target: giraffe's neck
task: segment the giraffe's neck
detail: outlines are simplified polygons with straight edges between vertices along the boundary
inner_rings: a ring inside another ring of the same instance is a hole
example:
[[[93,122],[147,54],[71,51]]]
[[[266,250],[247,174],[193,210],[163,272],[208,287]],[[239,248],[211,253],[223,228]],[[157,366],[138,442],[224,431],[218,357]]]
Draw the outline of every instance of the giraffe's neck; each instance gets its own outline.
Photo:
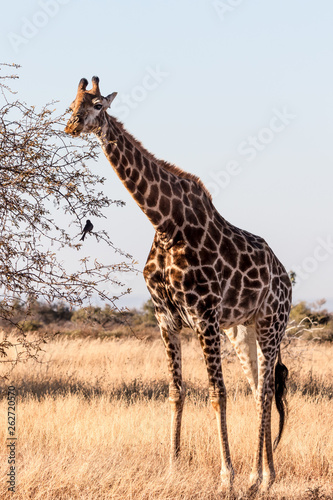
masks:
[[[191,195],[195,194],[210,200],[210,197],[198,178],[162,161],[158,160],[151,154],[129,133],[124,129],[123,125],[113,117],[106,114],[104,123],[96,134],[101,143],[106,156],[119,177],[136,202],[151,222],[156,230],[173,238],[176,231],[183,226],[185,221],[184,204],[191,210]]]

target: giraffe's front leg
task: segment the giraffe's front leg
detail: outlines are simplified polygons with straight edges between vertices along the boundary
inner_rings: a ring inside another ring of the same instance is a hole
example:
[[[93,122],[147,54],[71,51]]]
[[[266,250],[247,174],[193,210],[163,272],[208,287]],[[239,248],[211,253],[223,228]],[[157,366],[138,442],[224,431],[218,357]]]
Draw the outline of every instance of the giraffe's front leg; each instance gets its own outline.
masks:
[[[181,421],[185,396],[185,392],[182,381],[181,352],[181,346],[179,332],[169,331],[164,327],[162,325],[161,330],[162,338],[165,346],[170,380],[169,385],[169,399],[171,407],[171,453],[170,458],[171,464],[172,466],[179,454],[180,450]]]
[[[220,345],[220,334],[218,326],[215,327],[211,325],[197,330],[198,334],[203,350],[208,374],[210,400],[216,416],[221,456],[221,477],[222,487],[226,487],[231,490],[233,485],[234,473],[232,465],[228,440],[226,416],[226,390],[223,379],[222,371]]]

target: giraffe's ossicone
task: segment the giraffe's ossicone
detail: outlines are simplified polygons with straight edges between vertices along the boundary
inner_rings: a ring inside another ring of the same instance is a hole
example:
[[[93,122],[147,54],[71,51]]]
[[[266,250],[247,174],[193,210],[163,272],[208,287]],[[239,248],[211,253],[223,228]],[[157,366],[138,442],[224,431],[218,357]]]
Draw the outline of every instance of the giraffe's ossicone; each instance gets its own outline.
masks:
[[[221,475],[223,484],[231,488],[234,474],[229,449],[226,419],[226,391],[222,374],[220,345],[221,329],[225,330],[239,358],[255,398],[258,417],[257,443],[249,489],[254,493],[262,481],[268,488],[275,478],[271,433],[271,416],[272,400],[275,394],[280,423],[276,445],[281,437],[285,417],[284,392],[288,371],[281,361],[280,344],[286,329],[291,303],[291,283],[286,271],[266,242],[261,238],[230,224],[218,213],[207,190],[197,177],[154,157],[128,132],[118,120],[106,113],[117,93],[102,97],[99,88],[99,78],[93,77],[92,90],[86,90],[88,83],[85,78],[80,81],[76,97],[71,106],[72,115],[64,131],[74,136],[84,133],[95,133],[107,157],[120,179],[156,230],[154,241],[144,271],[144,276],[155,307],[156,316],[166,351],[170,376],[170,399],[172,411],[171,434],[171,460],[175,461],[180,449],[180,434],[184,395],[182,379],[180,331],[184,324],[196,332],[202,347],[208,374],[210,398],[217,420],[222,462]]]

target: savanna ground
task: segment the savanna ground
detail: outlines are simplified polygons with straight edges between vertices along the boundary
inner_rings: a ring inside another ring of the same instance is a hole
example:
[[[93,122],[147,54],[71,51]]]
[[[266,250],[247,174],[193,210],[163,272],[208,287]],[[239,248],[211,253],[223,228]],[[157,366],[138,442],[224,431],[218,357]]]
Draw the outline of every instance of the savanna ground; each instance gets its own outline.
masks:
[[[0,404],[1,426],[1,442],[5,444],[7,436],[7,403],[6,386],[13,384],[17,393],[17,484],[15,493],[8,493],[6,484],[8,469],[6,449],[2,447],[0,470],[0,498],[31,499],[136,499],[212,499],[223,498],[219,492],[219,477],[220,459],[215,418],[208,399],[207,376],[199,344],[195,338],[183,339],[183,368],[187,391],[183,421],[181,457],[175,471],[169,472],[169,410],[167,373],[163,347],[161,340],[62,338],[50,341],[37,362],[33,360],[17,366],[6,383]],[[333,499],[333,344],[297,341],[293,345],[283,348],[283,358],[290,371],[288,402],[289,414],[285,432],[275,455],[277,479],[266,499]],[[256,420],[254,402],[237,359],[231,354],[223,360],[224,375],[228,392],[228,428],[233,464],[236,472],[235,489],[237,498],[245,498],[255,439]],[[273,428],[277,430],[277,412],[274,411]]]

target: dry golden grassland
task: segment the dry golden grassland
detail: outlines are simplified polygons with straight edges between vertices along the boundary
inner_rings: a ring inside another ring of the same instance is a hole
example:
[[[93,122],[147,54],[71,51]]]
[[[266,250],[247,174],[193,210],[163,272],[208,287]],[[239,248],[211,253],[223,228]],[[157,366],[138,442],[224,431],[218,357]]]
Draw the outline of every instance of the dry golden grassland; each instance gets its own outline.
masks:
[[[211,499],[224,498],[218,493],[220,460],[215,419],[207,397],[207,376],[199,344],[195,338],[183,343],[184,377],[188,393],[184,410],[181,459],[172,474],[169,469],[169,415],[167,372],[162,341],[77,339],[53,341],[46,345],[39,363],[33,361],[17,366],[6,385],[15,385],[17,393],[17,487],[12,499],[164,499]],[[300,343],[284,351],[284,359],[290,370],[289,415],[285,432],[275,456],[277,479],[266,499],[308,499],[333,498],[333,345]],[[225,382],[228,390],[228,421],[231,452],[236,475],[235,488],[237,498],[244,498],[254,448],[256,419],[254,402],[237,360],[232,355],[223,360]],[[7,454],[6,450],[1,453],[0,474],[0,498],[10,498],[5,480],[8,472]],[[7,400],[5,392],[0,402],[1,426],[1,442],[5,443],[7,435]],[[274,410],[274,433],[277,427],[277,412]]]

